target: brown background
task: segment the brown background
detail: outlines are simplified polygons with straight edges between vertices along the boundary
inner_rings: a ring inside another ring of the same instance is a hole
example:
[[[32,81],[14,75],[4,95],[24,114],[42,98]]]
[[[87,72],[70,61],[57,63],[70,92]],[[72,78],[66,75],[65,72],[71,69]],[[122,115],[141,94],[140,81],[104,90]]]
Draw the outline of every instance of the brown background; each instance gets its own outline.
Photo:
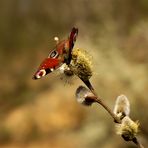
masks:
[[[79,28],[79,35],[75,47],[81,47],[88,51],[93,58],[94,73],[91,80],[100,97],[104,100],[109,107],[113,108],[116,97],[121,94],[125,94],[129,98],[131,105],[131,116],[133,120],[139,120],[141,127],[139,138],[144,145],[148,148],[148,127],[147,129],[148,114],[147,110],[148,106],[148,16],[148,0],[142,0],[76,0],[72,1],[68,0],[0,0],[0,147],[3,148],[93,148],[133,148],[134,144],[124,142],[119,136],[115,134],[114,125],[111,118],[101,106],[94,105],[91,107],[86,108],[77,103],[75,99],[75,89],[83,83],[76,77],[72,78],[73,84],[67,84],[60,80],[59,72],[54,72],[41,80],[35,81],[31,79],[41,61],[47,56],[49,51],[55,44],[52,37],[57,36],[66,39],[72,27],[75,26]]]

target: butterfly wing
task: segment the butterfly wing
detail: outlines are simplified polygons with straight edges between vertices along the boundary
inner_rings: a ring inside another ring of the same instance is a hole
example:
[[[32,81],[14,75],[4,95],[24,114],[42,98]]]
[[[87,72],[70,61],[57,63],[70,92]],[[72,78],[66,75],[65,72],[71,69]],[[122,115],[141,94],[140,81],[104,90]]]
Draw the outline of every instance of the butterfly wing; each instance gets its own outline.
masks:
[[[65,61],[66,64],[69,65],[71,61],[72,57],[72,50],[76,41],[76,38],[78,34],[78,28],[72,28],[72,31],[71,32],[68,40],[69,44],[67,55],[67,59]]]
[[[63,48],[63,47],[65,43],[63,41],[61,42],[52,50],[51,51],[48,56],[48,57],[43,60],[38,69],[36,73],[34,74],[33,79],[38,79],[48,74],[61,66],[64,61],[64,60],[61,55],[62,55],[63,51],[62,52]]]
[[[60,67],[63,63],[70,64],[70,62],[72,57],[71,53],[75,42],[76,41],[76,37],[78,33],[78,29],[77,28],[73,28],[68,39],[66,40],[64,40],[58,43],[54,49],[52,50],[51,51],[48,56],[40,65],[36,73],[34,74],[33,79],[38,79],[46,75],[56,69]]]

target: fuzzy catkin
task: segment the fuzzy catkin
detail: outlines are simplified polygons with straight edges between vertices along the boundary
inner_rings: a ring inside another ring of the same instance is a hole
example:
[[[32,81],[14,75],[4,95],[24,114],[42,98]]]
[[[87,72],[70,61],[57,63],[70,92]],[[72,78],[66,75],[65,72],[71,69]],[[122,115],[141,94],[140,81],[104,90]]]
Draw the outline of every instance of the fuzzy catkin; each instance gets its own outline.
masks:
[[[138,121],[134,122],[133,119],[132,121],[130,117],[127,116],[122,119],[122,123],[121,124],[117,124],[116,127],[116,133],[122,136],[122,137],[126,137],[127,142],[128,141],[132,141],[133,139],[134,138],[135,138],[139,130],[138,131],[139,126],[139,122]]]
[[[76,48],[74,50],[73,48],[72,56],[72,60],[69,66],[70,68],[74,73],[76,75],[80,78],[84,80],[89,80],[92,75],[92,64],[91,59],[87,52],[82,49]]]
[[[123,118],[126,116],[129,116],[130,110],[130,104],[128,99],[125,95],[121,95],[117,97],[114,108],[113,112],[119,117],[122,119]]]

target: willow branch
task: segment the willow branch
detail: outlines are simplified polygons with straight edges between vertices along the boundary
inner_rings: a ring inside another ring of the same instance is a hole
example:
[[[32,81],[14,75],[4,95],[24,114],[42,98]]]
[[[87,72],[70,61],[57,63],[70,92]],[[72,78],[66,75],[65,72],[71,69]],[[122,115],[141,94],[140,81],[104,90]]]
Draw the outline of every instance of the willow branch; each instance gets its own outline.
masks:
[[[91,84],[89,80],[85,80],[81,79],[90,90],[90,91],[95,95],[90,97],[94,97],[93,98],[95,101],[96,102],[102,106],[111,116],[114,120],[115,123],[121,123],[121,121],[112,111],[109,107],[105,104],[104,103],[101,99],[102,98],[99,98],[96,92],[95,91],[95,90]]]
[[[138,148],[144,148],[144,147],[139,141],[136,137],[132,140],[134,141],[132,142],[136,144]]]
[[[86,81],[82,80],[85,84],[90,90],[94,95],[95,96],[87,96],[86,100],[87,99],[91,100],[95,100],[93,101],[101,105],[110,115],[114,120],[115,123],[121,124],[122,120],[118,117],[117,118],[116,114],[114,114],[110,108],[103,102],[101,98],[97,96],[97,94],[94,89],[89,80]],[[132,139],[133,143],[135,143],[136,144],[138,148],[144,148],[144,147],[139,141],[136,137],[134,139],[133,137],[133,141]]]

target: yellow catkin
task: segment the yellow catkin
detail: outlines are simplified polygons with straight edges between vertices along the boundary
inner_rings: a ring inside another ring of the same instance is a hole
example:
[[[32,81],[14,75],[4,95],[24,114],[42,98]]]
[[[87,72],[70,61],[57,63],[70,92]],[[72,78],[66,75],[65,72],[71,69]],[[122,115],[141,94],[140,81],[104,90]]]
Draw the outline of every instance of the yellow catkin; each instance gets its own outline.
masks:
[[[139,130],[138,131],[139,126],[139,122],[137,121],[135,122],[130,119],[131,118],[127,116],[123,118],[122,123],[117,125],[116,128],[116,133],[120,135],[126,135],[126,138],[127,136],[129,140],[131,140],[135,137],[136,137],[137,134]]]
[[[83,49],[75,48],[74,50],[73,48],[72,56],[72,60],[70,64],[70,67],[74,73],[75,74],[80,78],[84,80],[86,80],[90,79],[90,78],[92,75],[92,61],[90,55],[85,51]]]

